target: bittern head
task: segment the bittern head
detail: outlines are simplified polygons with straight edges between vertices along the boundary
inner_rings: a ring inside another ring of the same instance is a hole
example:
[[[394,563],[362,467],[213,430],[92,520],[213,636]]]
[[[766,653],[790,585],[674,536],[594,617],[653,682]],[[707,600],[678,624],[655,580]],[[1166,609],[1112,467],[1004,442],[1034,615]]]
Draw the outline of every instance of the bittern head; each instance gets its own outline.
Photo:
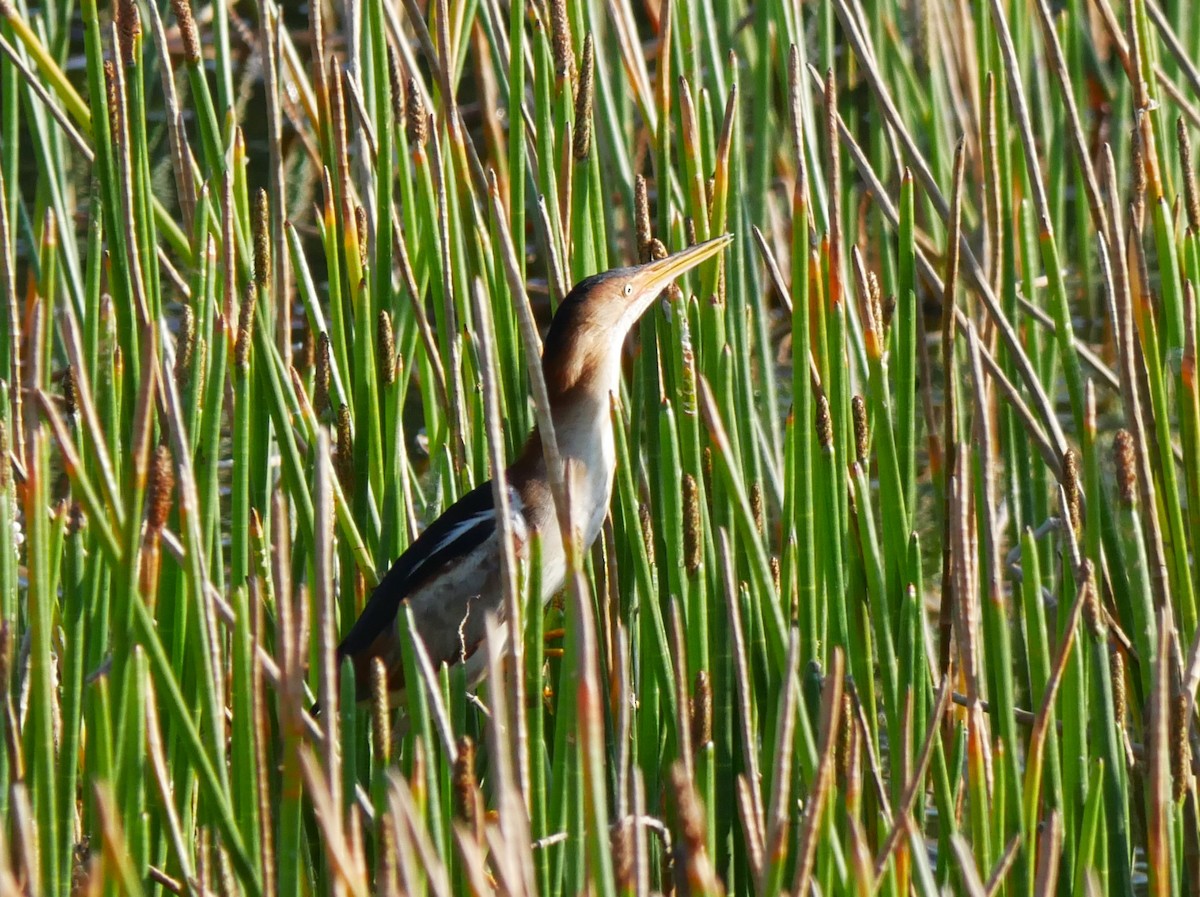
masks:
[[[552,395],[565,393],[581,385],[603,388],[606,392],[616,389],[621,348],[630,330],[664,289],[678,277],[721,252],[733,239],[732,235],[725,235],[688,248],[664,258],[638,266],[613,269],[584,279],[575,285],[556,312],[544,345],[543,364],[548,390]]]

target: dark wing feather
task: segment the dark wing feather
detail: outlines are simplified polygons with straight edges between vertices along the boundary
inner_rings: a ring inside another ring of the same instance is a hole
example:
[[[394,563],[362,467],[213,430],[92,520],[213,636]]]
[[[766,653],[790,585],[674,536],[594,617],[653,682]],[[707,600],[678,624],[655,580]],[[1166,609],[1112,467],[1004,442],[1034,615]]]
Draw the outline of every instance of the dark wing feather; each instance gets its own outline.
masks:
[[[361,615],[337,649],[339,658],[365,651],[380,634],[393,626],[401,601],[408,596],[428,577],[456,558],[464,556],[495,533],[495,515],[491,480],[487,481],[466,494],[431,524],[402,554],[393,564],[368,601]]]

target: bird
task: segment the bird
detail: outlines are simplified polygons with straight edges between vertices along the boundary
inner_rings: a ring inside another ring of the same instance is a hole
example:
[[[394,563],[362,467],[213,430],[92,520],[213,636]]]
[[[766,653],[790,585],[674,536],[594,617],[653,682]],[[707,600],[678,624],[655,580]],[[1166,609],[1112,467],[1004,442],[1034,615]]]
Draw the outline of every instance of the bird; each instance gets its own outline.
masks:
[[[544,343],[541,362],[558,450],[564,462],[570,461],[573,514],[581,527],[581,548],[585,552],[599,536],[610,502],[616,462],[610,403],[620,387],[622,347],[630,330],[666,287],[678,277],[721,252],[734,238],[727,234],[642,265],[612,269],[580,280],[555,311]],[[337,648],[338,667],[351,660],[359,701],[371,696],[371,666],[377,656],[382,660],[392,696],[404,690],[399,609],[406,600],[411,607],[414,627],[434,667],[466,662],[469,681],[477,682],[483,672],[485,620],[490,611],[502,617],[504,606],[498,527],[491,480],[464,494],[432,523],[396,559]],[[533,534],[540,536],[542,602],[548,602],[562,586],[568,569],[540,436],[535,427],[517,458],[505,469],[514,546],[518,557],[527,557]]]

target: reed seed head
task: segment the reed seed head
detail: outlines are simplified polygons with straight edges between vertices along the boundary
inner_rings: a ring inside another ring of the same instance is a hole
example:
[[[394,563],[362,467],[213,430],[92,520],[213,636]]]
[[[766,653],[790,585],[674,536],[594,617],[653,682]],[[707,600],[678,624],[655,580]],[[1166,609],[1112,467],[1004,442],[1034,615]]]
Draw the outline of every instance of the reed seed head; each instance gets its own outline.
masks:
[[[691,724],[691,734],[693,749],[701,750],[712,741],[713,694],[711,681],[708,674],[705,670],[701,670],[696,674],[694,694],[692,701]]]
[[[833,448],[833,429],[828,400],[823,392],[818,392],[816,396],[816,429],[819,445],[823,451],[830,452]]]
[[[1172,696],[1170,727],[1170,761],[1173,780],[1173,798],[1176,803],[1181,802],[1187,793],[1189,780],[1191,773],[1191,751],[1187,726],[1189,702],[1189,694],[1181,689]]]
[[[1185,120],[1182,116],[1177,119],[1177,139],[1184,187],[1185,203],[1189,228],[1194,232],[1200,232],[1200,191],[1197,187],[1196,173],[1193,164],[1190,140]]]
[[[1131,137],[1131,175],[1133,179],[1131,192],[1132,198],[1132,215],[1136,229],[1139,233],[1143,230],[1146,205],[1147,183],[1147,176],[1144,157],[1144,150],[1140,128],[1135,126],[1132,130]]]
[[[1107,625],[1103,615],[1099,592],[1095,578],[1093,565],[1090,559],[1084,559],[1079,572],[1082,579],[1085,592],[1083,602],[1083,615],[1086,626],[1093,637],[1099,641],[1105,639],[1107,632]]]
[[[257,288],[265,294],[269,292],[271,283],[271,247],[269,202],[266,190],[261,188],[255,193],[255,206],[252,220],[254,247],[254,276]]]
[[[751,485],[750,496],[751,508],[755,525],[761,535],[765,529],[765,515],[762,484],[758,480]]]
[[[575,126],[573,146],[573,153],[576,160],[585,160],[590,153],[592,108],[593,103],[594,51],[592,35],[589,31],[585,38],[582,63],[575,100]]]
[[[669,254],[665,246],[659,238],[651,238],[650,245],[650,260],[656,260],[665,259]]]
[[[114,22],[117,28],[120,53],[122,61],[126,66],[132,66],[136,60],[136,44],[142,35],[142,28],[136,0],[115,0],[113,14]]]
[[[427,115],[422,96],[415,78],[411,76],[408,81],[406,112],[406,134],[411,148],[423,150],[428,140],[428,126]]]
[[[354,482],[353,443],[351,414],[349,407],[345,404],[341,404],[337,411],[336,430],[337,440],[335,461],[336,473],[344,491],[348,493],[353,492]]]
[[[9,0],[0,0],[0,18],[7,19],[12,18],[15,13],[14,8]]]
[[[189,66],[201,62],[201,46],[190,0],[171,0],[171,7],[175,16],[184,50],[184,59]]]
[[[386,768],[390,758],[391,740],[391,725],[389,705],[389,689],[386,665],[381,657],[372,658],[370,668],[372,734],[374,743],[375,763],[381,768]]]
[[[239,313],[238,324],[238,331],[235,346],[235,358],[237,366],[244,370],[249,367],[252,342],[257,293],[256,287],[252,285],[246,289]]]
[[[1081,524],[1081,503],[1079,483],[1079,472],[1077,454],[1068,447],[1063,454],[1063,488],[1066,496],[1067,510],[1071,526],[1074,532],[1079,532]]]
[[[112,131],[114,141],[121,140],[122,130],[119,126],[119,102],[115,63],[110,59],[105,59],[103,63],[105,86],[105,95],[110,127]]]
[[[648,560],[650,566],[653,567],[655,563],[655,556],[653,522],[650,510],[647,504],[643,502],[639,504],[639,521],[643,540]]]
[[[175,477],[172,453],[166,444],[159,444],[155,451],[149,478],[147,501],[149,529],[153,532],[159,532],[166,524],[169,515],[175,484]]]
[[[1124,657],[1120,650],[1110,652],[1110,677],[1112,682],[1114,714],[1115,721],[1120,730],[1124,731],[1128,707],[1125,677],[1125,668]]]
[[[876,272],[868,269],[867,276],[867,284],[872,318],[875,327],[881,334],[883,329],[882,290]]]
[[[869,441],[868,418],[865,402],[861,396],[855,394],[852,398],[852,412],[857,462],[865,469],[867,464]]]
[[[76,417],[78,412],[76,383],[73,369],[69,364],[63,371],[60,387],[62,394],[65,415],[70,419]]]
[[[314,393],[314,405],[316,413],[322,417],[326,416],[332,408],[330,397],[331,377],[331,345],[329,335],[325,332],[321,332],[318,337],[315,362]]]
[[[385,387],[389,387],[395,382],[396,370],[396,352],[393,328],[391,318],[386,310],[381,309],[378,314],[377,329],[377,341],[378,363],[382,382]]]
[[[463,734],[457,743],[457,756],[454,763],[452,776],[455,814],[475,832],[479,824],[478,789],[475,770],[475,744],[469,736]]]
[[[326,81],[329,91],[329,104],[334,146],[336,157],[335,162],[338,172],[330,172],[337,178],[347,165],[346,150],[347,143],[345,99],[342,79],[343,75],[341,63],[335,55],[330,54],[328,61],[328,73]]]
[[[398,124],[405,121],[405,94],[404,85],[401,79],[401,72],[398,60],[393,49],[389,43],[387,50],[388,70],[392,110],[394,122]]]
[[[1114,439],[1113,452],[1117,475],[1118,492],[1121,502],[1125,505],[1131,507],[1135,505],[1137,500],[1137,477],[1134,441],[1128,430],[1120,429]]]
[[[395,827],[385,821],[379,828],[379,870],[376,882],[377,893],[384,895],[397,895],[402,893],[399,886],[398,849]]]
[[[635,223],[639,263],[645,263],[651,260],[651,244],[652,238],[647,181],[643,175],[638,174],[635,179]]]
[[[177,343],[174,371],[177,385],[185,383],[190,374],[196,343],[196,324],[195,313],[191,306],[185,303],[182,308],[179,337]]]
[[[556,79],[562,84],[572,75],[573,61],[572,40],[566,0],[551,0],[549,5],[552,47]]]
[[[695,576],[701,566],[703,555],[702,519],[698,484],[694,476],[689,473],[683,476],[684,548],[685,566],[689,575]]]
[[[845,783],[850,780],[854,733],[854,711],[852,698],[849,694],[843,693],[842,698],[843,704],[838,733],[838,738],[836,758],[838,782]]]
[[[367,216],[364,208],[360,205],[356,205],[354,209],[354,216],[358,247],[360,266],[366,267],[368,261],[367,257],[369,233]]]

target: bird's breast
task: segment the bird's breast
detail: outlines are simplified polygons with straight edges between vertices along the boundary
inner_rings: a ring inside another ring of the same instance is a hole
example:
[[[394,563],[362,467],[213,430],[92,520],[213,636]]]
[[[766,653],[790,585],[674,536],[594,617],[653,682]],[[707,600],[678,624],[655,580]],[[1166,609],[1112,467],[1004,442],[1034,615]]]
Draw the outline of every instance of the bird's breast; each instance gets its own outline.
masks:
[[[609,401],[606,393],[602,398],[590,395],[555,409],[555,434],[560,455],[568,466],[572,519],[584,551],[589,550],[601,531],[609,506],[615,466],[615,454]],[[549,601],[562,586],[568,568],[546,469],[539,451],[537,471],[526,479],[522,487],[530,526],[537,531],[540,541],[543,601]]]
[[[600,532],[610,504],[615,467],[615,457],[611,427],[606,427],[598,439],[597,451],[582,465],[577,477],[579,481],[579,491],[585,497],[586,518],[584,522],[584,550],[588,549],[594,543]]]

